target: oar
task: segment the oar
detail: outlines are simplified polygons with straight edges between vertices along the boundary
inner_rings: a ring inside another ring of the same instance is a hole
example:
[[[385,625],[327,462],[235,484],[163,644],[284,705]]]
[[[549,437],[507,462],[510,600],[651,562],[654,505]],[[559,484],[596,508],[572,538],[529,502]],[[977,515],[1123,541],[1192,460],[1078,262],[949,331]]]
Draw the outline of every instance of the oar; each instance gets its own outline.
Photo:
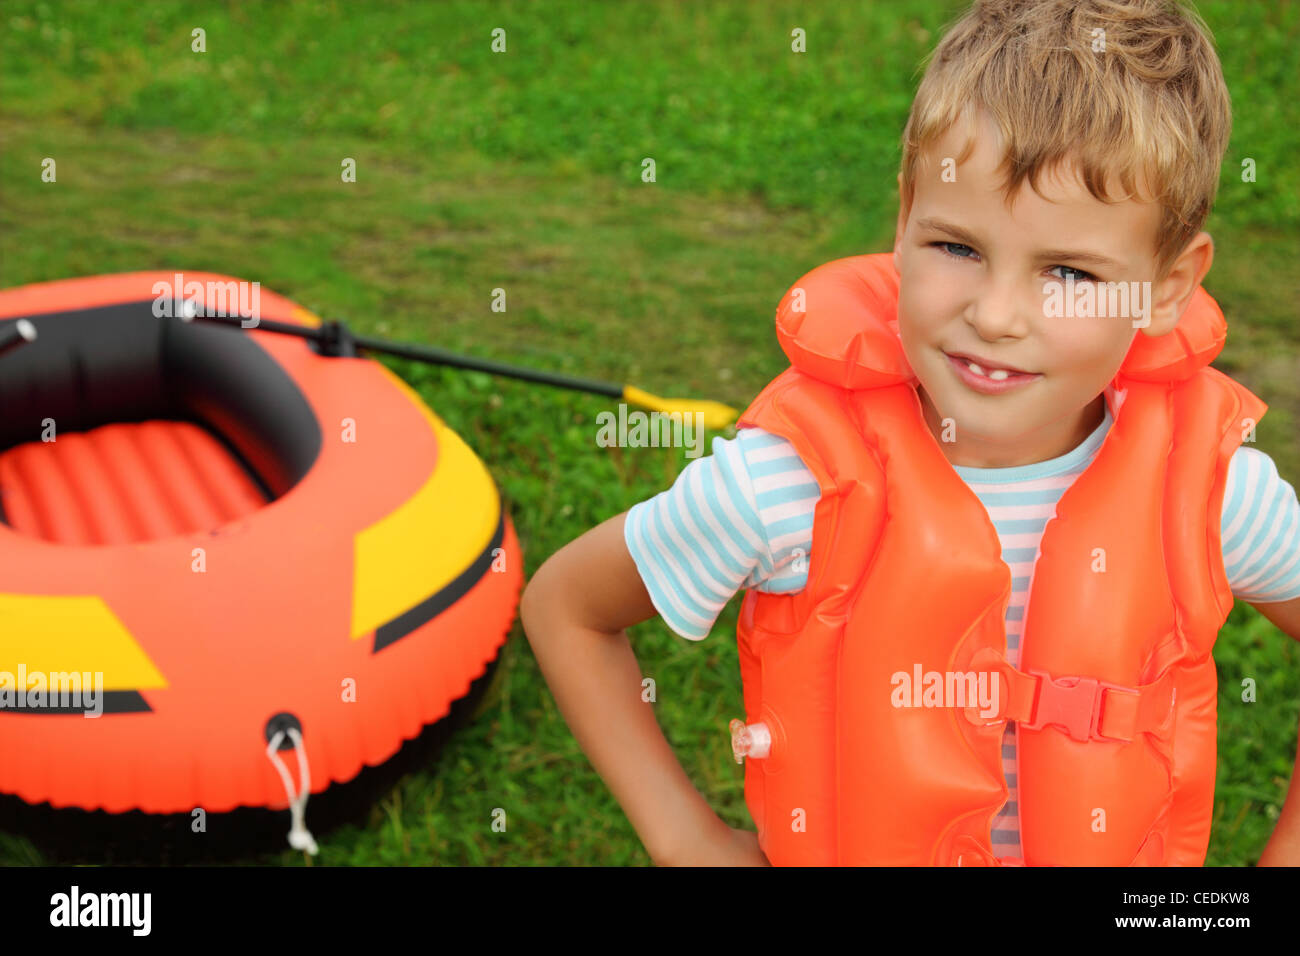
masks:
[[[356,357],[359,350],[381,353],[412,360],[473,370],[621,399],[633,405],[667,414],[702,415],[701,422],[710,429],[721,429],[735,421],[738,416],[736,409],[716,401],[662,398],[631,385],[623,385],[521,367],[446,351],[435,347],[395,342],[354,334],[342,321],[327,321],[318,328],[260,319],[255,326],[246,326],[242,317],[192,314],[193,309],[182,308],[179,313],[183,321],[191,321],[196,318],[240,328],[248,328],[295,336],[316,342],[322,355],[341,357]]]
[[[37,331],[34,325],[26,319],[20,319],[0,331],[0,356],[36,339]]]

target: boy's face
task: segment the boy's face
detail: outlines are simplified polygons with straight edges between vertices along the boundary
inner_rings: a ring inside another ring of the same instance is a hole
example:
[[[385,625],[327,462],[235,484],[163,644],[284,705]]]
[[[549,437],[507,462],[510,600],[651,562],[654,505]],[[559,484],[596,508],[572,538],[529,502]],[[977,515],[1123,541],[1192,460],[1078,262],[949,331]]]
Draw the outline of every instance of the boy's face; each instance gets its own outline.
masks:
[[[904,352],[919,381],[919,395],[929,425],[952,464],[1003,468],[1064,455],[1102,421],[1102,393],[1122,364],[1142,320],[1150,323],[1140,331],[1154,336],[1171,331],[1209,266],[1213,250],[1208,234],[1202,232],[1185,249],[1165,280],[1155,283],[1158,204],[1129,200],[1108,205],[1092,197],[1081,182],[1058,171],[1039,180],[1044,199],[1024,183],[1009,206],[1004,204],[997,167],[1001,156],[996,127],[981,113],[974,152],[962,165],[953,166],[965,139],[955,128],[930,150],[919,168],[911,209],[901,209],[894,259],[900,275],[899,328]],[[1074,279],[1072,300],[1076,303],[1084,282],[1146,282],[1148,315],[1052,315],[1044,287],[1051,282],[1068,291],[1067,278]],[[987,360],[974,371],[958,354]],[[1003,378],[997,367],[1022,371]],[[1065,253],[1089,253],[1105,262]]]

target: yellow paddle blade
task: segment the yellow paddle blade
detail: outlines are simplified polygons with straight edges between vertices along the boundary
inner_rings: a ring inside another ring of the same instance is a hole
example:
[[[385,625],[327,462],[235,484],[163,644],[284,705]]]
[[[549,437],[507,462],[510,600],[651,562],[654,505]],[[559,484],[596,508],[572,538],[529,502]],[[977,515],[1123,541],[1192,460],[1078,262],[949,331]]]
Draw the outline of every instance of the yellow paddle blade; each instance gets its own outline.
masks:
[[[662,398],[630,385],[625,385],[623,391],[623,400],[641,407],[667,414],[680,413],[684,416],[695,413],[701,414],[703,423],[708,429],[719,430],[733,423],[740,415],[736,409],[716,401]]]

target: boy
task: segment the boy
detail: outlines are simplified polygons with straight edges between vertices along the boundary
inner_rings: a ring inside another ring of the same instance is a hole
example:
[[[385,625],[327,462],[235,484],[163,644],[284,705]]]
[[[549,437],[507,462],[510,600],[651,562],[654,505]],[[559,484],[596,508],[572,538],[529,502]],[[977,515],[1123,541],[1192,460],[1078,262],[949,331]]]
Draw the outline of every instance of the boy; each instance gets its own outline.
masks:
[[[1215,762],[1215,673],[1210,648],[1235,596],[1247,600],[1290,636],[1300,640],[1300,505],[1267,456],[1247,446],[1264,403],[1207,365],[1222,345],[1222,324],[1200,287],[1214,251],[1203,225],[1213,200],[1230,127],[1229,93],[1201,21],[1167,0],[980,0],[943,38],[919,88],[904,135],[898,226],[892,257],[856,257],[827,264],[800,280],[778,309],[778,335],[793,364],[743,414],[736,440],[715,439],[712,457],[689,464],[672,488],[574,540],[537,571],[524,596],[520,615],[547,682],[585,752],[614,792],[655,862],[672,864],[1201,865],[1208,840]],[[746,756],[746,798],[760,835],[726,827],[690,783],[639,695],[641,674],[622,629],[657,613],[684,638],[703,639],[726,600],[746,587],[739,637],[748,726],[733,726],[737,757]],[[1300,800],[1294,786],[1261,864],[1300,864]],[[1116,286],[1135,293],[1120,316],[1099,307]],[[1060,310],[1083,286],[1097,292],[1080,310]],[[967,679],[981,706],[952,695]]]

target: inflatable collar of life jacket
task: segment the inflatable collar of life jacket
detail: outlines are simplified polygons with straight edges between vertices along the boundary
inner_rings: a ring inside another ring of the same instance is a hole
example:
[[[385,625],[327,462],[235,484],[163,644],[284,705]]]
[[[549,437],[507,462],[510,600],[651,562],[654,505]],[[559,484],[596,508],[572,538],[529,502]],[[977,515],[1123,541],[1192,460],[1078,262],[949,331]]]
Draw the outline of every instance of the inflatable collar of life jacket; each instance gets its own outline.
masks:
[[[905,356],[899,337],[897,315],[899,276],[894,267],[892,252],[835,259],[808,272],[783,297],[776,314],[777,337],[793,366],[821,381],[848,389],[871,389],[910,381],[916,378]],[[1160,383],[1186,380],[1212,361],[1221,349],[1226,337],[1226,321],[1215,300],[1199,286],[1176,328],[1157,338],[1138,332],[1116,378]]]

